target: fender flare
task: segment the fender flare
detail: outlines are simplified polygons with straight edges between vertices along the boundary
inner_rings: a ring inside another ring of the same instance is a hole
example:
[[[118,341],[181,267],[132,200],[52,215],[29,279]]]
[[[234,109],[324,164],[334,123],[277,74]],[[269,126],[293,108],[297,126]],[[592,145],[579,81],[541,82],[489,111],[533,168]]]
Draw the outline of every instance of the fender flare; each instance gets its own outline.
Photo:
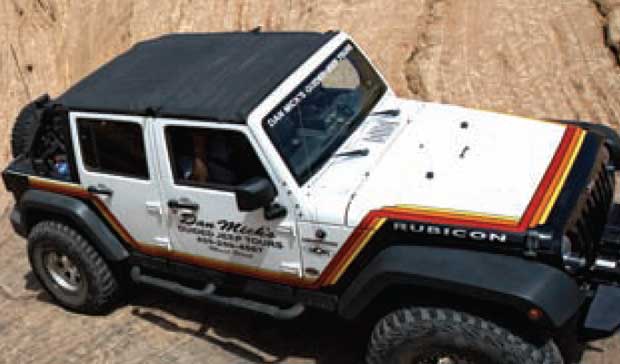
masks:
[[[585,121],[573,120],[554,120],[558,122],[569,125],[575,125],[605,138],[605,143],[609,149],[611,160],[616,168],[620,168],[620,136],[616,130],[609,126]]]
[[[411,286],[415,288],[431,289],[513,308],[525,314],[532,308],[538,308],[544,312],[544,318],[539,322],[546,327],[559,328],[574,316],[584,302],[586,297],[572,278],[563,272],[551,266],[517,257],[473,251],[421,246],[407,246],[400,245],[389,247],[380,252],[361,272],[345,290],[340,299],[338,311],[344,318],[351,319],[357,317],[366,307],[386,289],[395,286]]]
[[[45,212],[56,215],[59,215],[67,219],[80,229],[99,252],[103,255],[105,259],[114,262],[121,261],[129,257],[129,253],[123,245],[110,229],[92,209],[84,202],[76,198],[66,196],[39,190],[28,190],[23,195],[19,202],[18,207],[20,218],[20,222],[22,231],[28,231],[33,223],[31,219],[33,213]]]

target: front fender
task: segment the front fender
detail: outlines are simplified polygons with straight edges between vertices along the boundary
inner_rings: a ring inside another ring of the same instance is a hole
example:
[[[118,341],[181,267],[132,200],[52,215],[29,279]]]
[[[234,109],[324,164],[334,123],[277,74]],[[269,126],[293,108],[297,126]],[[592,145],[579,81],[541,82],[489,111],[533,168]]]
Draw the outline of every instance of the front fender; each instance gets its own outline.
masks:
[[[559,122],[564,124],[575,125],[601,136],[605,138],[605,143],[609,150],[611,159],[614,165],[617,169],[620,168],[620,136],[616,130],[606,125],[583,121],[569,120],[556,120]]]
[[[128,258],[129,254],[123,245],[110,229],[92,209],[87,204],[80,200],[75,198],[39,190],[28,190],[22,196],[17,206],[19,213],[19,219],[15,218],[13,223],[20,225],[16,230],[20,230],[26,233],[32,227],[34,214],[47,213],[54,216],[61,216],[70,221],[84,233],[88,239],[94,246],[107,260],[116,262]]]
[[[545,315],[543,324],[557,329],[575,315],[585,300],[585,296],[572,278],[560,270],[544,264],[516,257],[472,251],[422,246],[393,246],[381,251],[347,288],[341,297],[338,310],[342,316],[349,319],[355,318],[376,298],[386,289],[395,286],[408,286],[432,289],[510,307],[524,313],[533,308],[539,308]]]

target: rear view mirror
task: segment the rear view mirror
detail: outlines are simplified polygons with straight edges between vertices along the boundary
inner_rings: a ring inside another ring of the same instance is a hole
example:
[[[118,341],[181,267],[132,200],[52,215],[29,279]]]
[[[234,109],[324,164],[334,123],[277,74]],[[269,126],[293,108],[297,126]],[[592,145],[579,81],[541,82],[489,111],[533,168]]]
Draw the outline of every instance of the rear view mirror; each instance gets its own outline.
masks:
[[[266,208],[270,206],[276,195],[276,191],[268,179],[260,177],[255,177],[237,186],[235,191],[237,204],[240,211],[253,211],[264,206]]]

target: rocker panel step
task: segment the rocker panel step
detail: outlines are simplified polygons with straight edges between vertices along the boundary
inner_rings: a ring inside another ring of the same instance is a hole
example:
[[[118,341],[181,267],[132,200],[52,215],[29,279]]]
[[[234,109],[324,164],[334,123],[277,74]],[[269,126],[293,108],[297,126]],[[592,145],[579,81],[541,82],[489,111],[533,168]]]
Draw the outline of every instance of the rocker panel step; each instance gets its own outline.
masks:
[[[156,287],[170,291],[183,296],[227,306],[236,307],[268,315],[281,320],[286,320],[296,318],[304,312],[305,307],[302,303],[297,303],[288,308],[284,308],[264,303],[243,298],[223,296],[215,294],[216,287],[213,283],[209,283],[202,289],[198,289],[190,288],[173,281],[147,275],[141,273],[140,267],[134,266],[131,270],[131,278],[137,283],[143,284]]]

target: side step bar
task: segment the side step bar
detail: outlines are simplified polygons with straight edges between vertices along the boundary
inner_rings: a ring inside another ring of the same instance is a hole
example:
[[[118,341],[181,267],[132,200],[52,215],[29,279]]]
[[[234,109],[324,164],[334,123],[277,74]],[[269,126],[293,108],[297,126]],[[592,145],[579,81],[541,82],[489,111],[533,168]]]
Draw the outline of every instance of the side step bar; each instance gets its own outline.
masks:
[[[216,286],[212,283],[207,284],[204,288],[200,290],[187,287],[175,282],[163,279],[142,274],[139,266],[133,266],[131,270],[131,277],[135,282],[164,289],[186,297],[205,301],[227,306],[235,307],[253,311],[274,317],[275,319],[286,320],[296,318],[304,312],[305,308],[303,304],[299,303],[284,309],[276,306],[238,297],[228,297],[215,294]]]
[[[589,307],[583,326],[583,336],[588,340],[597,340],[613,336],[617,332],[620,327],[620,287],[601,284],[597,288],[596,293],[592,302]]]

